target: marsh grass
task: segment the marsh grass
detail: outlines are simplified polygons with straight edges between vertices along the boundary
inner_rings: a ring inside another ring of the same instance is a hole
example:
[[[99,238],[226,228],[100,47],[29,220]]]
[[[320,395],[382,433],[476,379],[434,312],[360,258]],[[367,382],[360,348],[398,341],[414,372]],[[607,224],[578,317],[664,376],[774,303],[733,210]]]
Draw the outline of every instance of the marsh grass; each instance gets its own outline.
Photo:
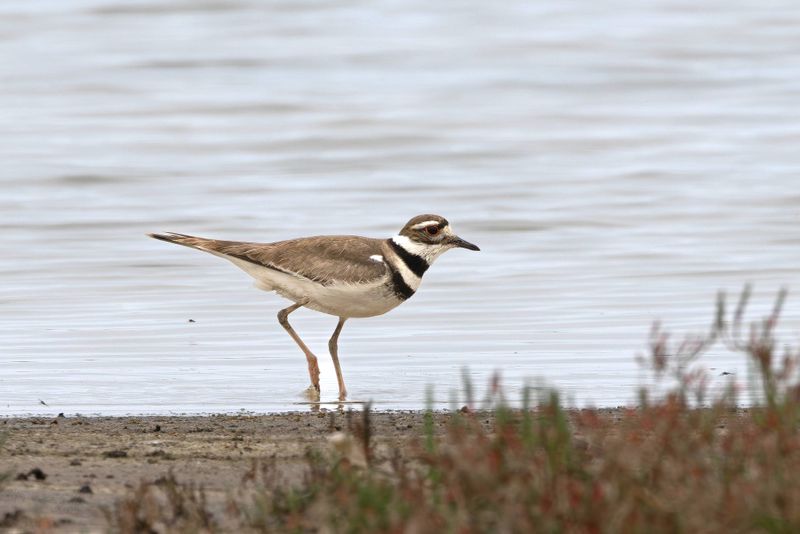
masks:
[[[103,510],[113,532],[136,533],[159,533],[166,532],[209,533],[217,530],[217,525],[208,509],[205,493],[202,489],[190,484],[179,483],[172,472],[152,482],[143,481],[126,497],[117,502],[113,510]]]
[[[620,411],[566,410],[555,390],[534,400],[527,391],[521,411],[499,404],[489,413],[469,408],[452,412],[443,431],[436,429],[432,412],[427,413],[418,440],[380,455],[371,434],[369,407],[349,420],[343,448],[309,454],[304,480],[288,485],[268,460],[256,464],[230,498],[227,519],[241,532],[633,532],[800,532],[800,393],[797,348],[779,351],[774,331],[786,294],[781,292],[770,315],[746,328],[743,321],[750,291],[746,289],[729,317],[724,295],[719,297],[716,316],[708,333],[673,342],[658,324],[652,329],[648,354],[640,358],[657,377],[670,376],[676,384],[667,394],[656,397],[643,389],[639,408]],[[108,518],[117,531],[131,532],[160,520],[162,525],[193,525],[211,532],[219,528],[196,491],[172,481],[174,497],[158,497],[159,506],[147,505],[150,488],[144,483],[133,498],[123,501]],[[754,370],[752,387],[764,402],[746,410],[736,408],[736,390],[732,385],[711,399],[708,377],[696,366],[699,356],[717,341],[744,355]],[[497,380],[489,389],[502,392]]]

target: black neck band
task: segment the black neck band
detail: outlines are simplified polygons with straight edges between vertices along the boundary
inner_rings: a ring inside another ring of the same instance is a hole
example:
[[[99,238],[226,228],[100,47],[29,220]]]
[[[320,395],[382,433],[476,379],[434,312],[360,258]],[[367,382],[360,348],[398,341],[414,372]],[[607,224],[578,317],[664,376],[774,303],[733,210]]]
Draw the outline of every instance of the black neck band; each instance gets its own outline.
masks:
[[[430,266],[428,262],[422,257],[414,254],[408,251],[400,245],[396,243],[393,239],[389,239],[389,244],[392,249],[400,258],[405,264],[417,277],[421,278]]]

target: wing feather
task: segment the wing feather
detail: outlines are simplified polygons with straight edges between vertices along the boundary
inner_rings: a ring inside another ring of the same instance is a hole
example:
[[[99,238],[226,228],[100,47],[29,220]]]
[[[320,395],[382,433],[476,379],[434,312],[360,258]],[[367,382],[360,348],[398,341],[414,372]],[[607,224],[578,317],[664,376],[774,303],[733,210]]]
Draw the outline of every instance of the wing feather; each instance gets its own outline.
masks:
[[[238,259],[293,275],[302,277],[326,285],[341,283],[358,284],[377,280],[386,274],[387,268],[384,263],[373,260],[371,256],[382,254],[381,246],[382,240],[356,236],[320,236],[294,239],[272,243],[239,242],[210,239],[172,233],[165,234],[151,234],[152,237],[212,253],[216,255]]]

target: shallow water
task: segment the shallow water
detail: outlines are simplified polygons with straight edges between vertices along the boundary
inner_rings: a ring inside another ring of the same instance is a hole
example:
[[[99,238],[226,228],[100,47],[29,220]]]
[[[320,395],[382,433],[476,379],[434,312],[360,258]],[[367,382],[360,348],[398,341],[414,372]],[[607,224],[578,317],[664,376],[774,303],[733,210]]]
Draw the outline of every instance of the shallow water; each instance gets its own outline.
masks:
[[[756,285],[752,317],[765,313],[778,287],[800,288],[800,43],[796,38],[800,8],[795,2],[652,1],[459,3],[395,2],[126,2],[54,0],[0,5],[0,118],[0,234],[4,238],[0,264],[0,413],[170,413],[304,409],[305,360],[274,318],[285,301],[252,288],[246,275],[218,258],[144,238],[145,232],[167,230],[228,239],[271,241],[303,235],[349,233],[387,237],[417,213],[441,213],[483,252],[449,251],[429,272],[418,295],[386,316],[347,322],[340,342],[341,359],[351,399],[374,401],[379,408],[422,408],[430,384],[440,407],[462,392],[464,368],[481,394],[496,369],[514,400],[526,381],[558,386],[574,404],[614,405],[630,402],[647,375],[634,363],[656,318],[677,332],[699,331],[711,321],[716,290],[738,291],[746,281]],[[324,348],[336,319],[300,310],[291,317],[298,331],[321,356],[323,400],[334,400],[337,382]],[[716,348],[704,361],[716,378],[724,370],[746,383],[744,359]],[[784,317],[783,340],[798,343],[800,308],[791,296]]]

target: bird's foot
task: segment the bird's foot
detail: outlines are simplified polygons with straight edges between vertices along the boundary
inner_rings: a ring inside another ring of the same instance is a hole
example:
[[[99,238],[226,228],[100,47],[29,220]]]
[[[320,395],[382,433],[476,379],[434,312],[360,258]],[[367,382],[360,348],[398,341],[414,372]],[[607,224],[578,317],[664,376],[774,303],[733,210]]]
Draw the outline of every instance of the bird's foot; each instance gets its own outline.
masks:
[[[309,400],[313,402],[318,402],[320,399],[320,395],[319,384],[315,385],[310,385],[304,392],[304,396]]]

